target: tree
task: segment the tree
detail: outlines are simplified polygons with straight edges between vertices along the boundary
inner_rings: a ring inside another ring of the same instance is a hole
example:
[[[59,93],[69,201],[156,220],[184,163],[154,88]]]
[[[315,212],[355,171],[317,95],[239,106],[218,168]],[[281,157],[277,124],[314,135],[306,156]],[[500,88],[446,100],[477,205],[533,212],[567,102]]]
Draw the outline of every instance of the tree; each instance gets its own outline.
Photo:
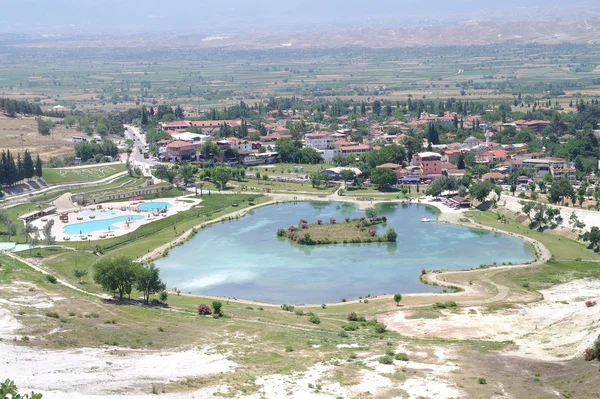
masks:
[[[396,306],[399,306],[399,304],[402,299],[402,295],[398,293],[396,293],[393,298],[394,300],[395,303],[396,301]]]
[[[28,243],[30,256],[31,256],[32,249],[38,246],[40,241],[39,240],[38,235],[36,234],[30,239]]]
[[[384,236],[385,240],[389,242],[396,242],[397,238],[397,234],[394,228],[393,227],[389,227],[386,232]]]
[[[159,165],[155,170],[154,168],[153,175],[157,178],[163,180],[167,180],[168,182],[172,184],[174,180],[176,175],[172,168],[169,167],[165,165]]]
[[[397,183],[397,177],[395,173],[392,169],[384,168],[375,168],[371,174],[371,182],[376,185],[380,189],[386,188],[391,186]]]
[[[352,170],[348,169],[343,169],[340,174],[341,179],[343,180],[345,185],[345,189],[347,190],[348,186],[348,181],[354,180],[355,176],[354,172]]]
[[[510,190],[513,196],[514,196],[516,191],[517,187],[515,183],[512,183],[510,187]]]
[[[222,302],[218,301],[213,301],[212,304],[212,312],[214,315],[218,315],[220,318],[222,315]]]
[[[219,184],[221,190],[225,187],[227,183],[231,178],[231,171],[228,167],[218,166],[213,169],[211,173],[211,177],[213,181],[217,184]]]
[[[39,156],[40,155],[37,155],[35,165],[35,176],[41,178],[42,176],[42,162]]]
[[[482,181],[480,182],[475,182],[470,186],[469,191],[470,196],[476,199],[480,202],[484,201],[492,190],[494,185],[489,181]]]
[[[138,271],[141,266],[130,259],[125,257],[117,257],[115,258],[104,258],[98,261],[94,265],[94,281],[102,286],[107,292],[112,292],[114,296],[118,295],[121,300],[125,294],[130,295],[138,274]]]
[[[49,135],[51,134],[51,130],[54,125],[50,120],[47,120],[40,118],[37,120],[38,126],[38,133],[45,136],[45,135]]]
[[[23,228],[21,234],[25,237],[25,241],[28,242],[33,236],[37,234],[39,229],[35,226],[30,223],[26,223]]]
[[[381,103],[379,100],[375,100],[373,103],[373,112],[378,116],[380,115],[381,111],[382,108]]]
[[[194,180],[194,171],[192,165],[188,164],[185,164],[180,170],[180,174],[183,181],[183,182],[186,186]]]
[[[50,219],[44,226],[43,225],[42,232],[44,236],[44,243],[47,245],[52,245],[56,242],[55,236],[52,235],[52,228],[54,224],[54,219]]]
[[[23,173],[22,177],[29,179],[31,179],[35,174],[35,169],[33,160],[30,153],[26,150],[25,151],[23,161]]]
[[[312,187],[315,188],[319,187],[321,185],[322,181],[321,177],[321,173],[314,173],[310,175],[310,179]]]
[[[16,235],[17,233],[17,225],[11,220],[9,220],[6,225],[6,229],[9,240],[10,242],[11,237]]]
[[[73,272],[74,277],[77,279],[79,284],[83,284],[82,283],[81,279],[84,277],[88,275],[88,271],[83,269],[75,269]]]
[[[439,134],[434,124],[429,123],[428,126],[427,136],[428,142],[434,145],[439,144]]]
[[[597,246],[600,241],[600,230],[597,226],[593,226],[590,230],[584,233],[581,237],[584,241],[586,241],[590,242],[588,248],[593,248]]]
[[[206,141],[202,146],[200,150],[200,153],[203,158],[209,160],[207,159],[212,159],[220,155],[221,151],[217,144],[216,144],[211,141]]]
[[[369,207],[365,209],[365,216],[370,219],[371,218],[373,218],[377,216],[377,210],[373,207]]]
[[[166,285],[160,278],[160,271],[153,262],[148,264],[145,264],[138,270],[136,280],[135,288],[143,294],[145,304],[149,302],[149,296],[160,292],[166,290]]]
[[[463,154],[462,153],[458,156],[457,163],[457,167],[460,171],[461,170],[465,169],[466,165],[465,164],[465,158]]]
[[[5,224],[9,222],[8,214],[7,210],[3,208],[0,208],[0,224]]]
[[[7,378],[4,382],[0,383],[0,398],[5,399],[9,398],[16,399],[42,399],[42,394],[32,392],[28,394],[23,395],[19,394],[18,389],[14,382],[8,379]]]
[[[575,192],[570,182],[566,179],[561,179],[554,182],[548,191],[548,200],[553,203],[563,202],[565,198],[573,197],[575,196]]]

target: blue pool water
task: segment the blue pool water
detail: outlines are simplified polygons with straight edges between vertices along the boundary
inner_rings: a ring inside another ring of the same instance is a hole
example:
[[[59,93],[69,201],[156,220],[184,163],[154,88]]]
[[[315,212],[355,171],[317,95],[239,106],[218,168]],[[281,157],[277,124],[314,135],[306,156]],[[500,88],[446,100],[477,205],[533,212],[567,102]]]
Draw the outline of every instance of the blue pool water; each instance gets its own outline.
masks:
[[[123,222],[129,220],[130,218],[134,220],[141,220],[145,217],[141,215],[128,215],[99,220],[92,220],[84,222],[67,225],[63,229],[64,234],[87,234],[98,231],[108,231],[110,226],[110,231],[119,230],[119,228],[113,225],[116,223]]]
[[[161,210],[167,208],[167,209],[172,208],[173,205],[167,202],[147,202],[149,203],[144,203],[139,205],[139,210],[148,212],[153,211]]]
[[[169,255],[155,262],[161,268],[161,276],[170,287],[198,294],[236,297],[274,303],[322,303],[337,302],[342,298],[355,299],[360,296],[390,293],[439,292],[444,288],[425,285],[418,280],[421,270],[477,268],[481,264],[509,262],[514,264],[534,260],[534,255],[530,246],[517,238],[492,232],[436,223],[421,223],[422,218],[436,218],[438,210],[428,206],[387,204],[377,207],[379,214],[388,216],[388,226],[377,227],[380,234],[390,227],[394,227],[398,235],[397,243],[324,245],[311,247],[294,245],[287,240],[276,238],[276,229],[296,225],[301,217],[312,223],[318,219],[327,220],[334,216],[339,222],[346,217],[355,218],[365,214],[348,204],[332,203],[290,203],[259,208],[243,218],[215,225],[199,231],[190,241],[169,251]]]

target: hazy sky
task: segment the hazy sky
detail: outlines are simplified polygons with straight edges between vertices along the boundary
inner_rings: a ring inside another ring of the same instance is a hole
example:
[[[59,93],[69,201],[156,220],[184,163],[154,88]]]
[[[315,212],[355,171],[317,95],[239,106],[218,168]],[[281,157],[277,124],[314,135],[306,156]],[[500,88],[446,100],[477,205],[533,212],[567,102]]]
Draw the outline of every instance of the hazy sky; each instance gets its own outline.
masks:
[[[389,28],[416,25],[464,22],[471,19],[490,20],[589,17],[600,10],[599,0],[505,0],[499,1],[477,0],[170,0],[0,0],[0,32],[41,33],[77,33],[82,34],[103,32],[170,31],[196,33],[289,30],[379,28]]]

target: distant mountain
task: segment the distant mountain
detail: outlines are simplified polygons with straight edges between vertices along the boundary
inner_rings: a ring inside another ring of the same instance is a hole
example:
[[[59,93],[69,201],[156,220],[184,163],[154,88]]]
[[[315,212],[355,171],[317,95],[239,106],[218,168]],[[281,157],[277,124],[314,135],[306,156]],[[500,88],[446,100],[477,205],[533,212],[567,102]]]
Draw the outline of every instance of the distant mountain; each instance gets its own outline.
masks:
[[[176,0],[169,2],[156,0],[0,0],[0,32],[39,34],[85,35],[102,33],[169,32],[213,34],[221,32],[232,32],[237,34],[257,32],[309,32],[334,30],[393,29],[431,25],[442,26],[456,25],[473,20],[496,22],[525,21],[567,21],[584,17],[600,16],[600,2],[596,0],[510,0],[494,1],[472,0],[343,0]]]
[[[290,31],[207,34],[181,34],[177,33],[159,34],[120,34],[84,35],[46,35],[42,38],[38,35],[0,35],[0,45],[8,45],[30,47],[88,48],[115,47],[158,47],[183,48],[262,49],[289,48],[293,49],[355,47],[382,48],[421,46],[479,45],[505,43],[523,44],[527,43],[556,44],[565,42],[580,43],[600,43],[600,16],[583,20],[565,22],[547,21],[509,22],[474,21],[456,25],[438,26],[407,27],[400,29],[351,29],[327,31],[316,30],[305,32],[294,32]]]

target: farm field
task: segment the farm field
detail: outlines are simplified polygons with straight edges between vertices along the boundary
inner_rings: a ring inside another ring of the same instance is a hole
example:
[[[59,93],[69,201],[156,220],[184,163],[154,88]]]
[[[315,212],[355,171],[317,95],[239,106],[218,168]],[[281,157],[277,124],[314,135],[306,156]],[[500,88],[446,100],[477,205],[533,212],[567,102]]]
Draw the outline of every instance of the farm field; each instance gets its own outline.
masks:
[[[351,98],[368,101],[378,98],[398,99],[417,98],[437,99],[462,98],[472,101],[483,99],[512,99],[520,92],[526,99],[535,96],[545,98],[551,89],[565,94],[549,94],[567,105],[570,99],[595,95],[600,84],[600,47],[593,45],[510,46],[506,45],[444,48],[362,49],[276,51],[206,51],[199,63],[195,50],[181,51],[176,60],[166,51],[157,51],[150,56],[133,49],[121,49],[118,54],[92,53],[87,50],[64,50],[58,53],[51,49],[35,50],[15,49],[13,56],[0,60],[4,78],[0,82],[0,96],[36,100],[45,108],[60,105],[86,110],[104,109],[108,110],[123,109],[141,105],[182,104],[193,114],[206,111],[214,106],[223,107],[238,103],[241,98],[249,104],[267,99],[271,96],[292,96],[333,98]],[[47,63],[35,62],[38,51],[44,51]],[[77,62],[84,57],[86,63]]]

